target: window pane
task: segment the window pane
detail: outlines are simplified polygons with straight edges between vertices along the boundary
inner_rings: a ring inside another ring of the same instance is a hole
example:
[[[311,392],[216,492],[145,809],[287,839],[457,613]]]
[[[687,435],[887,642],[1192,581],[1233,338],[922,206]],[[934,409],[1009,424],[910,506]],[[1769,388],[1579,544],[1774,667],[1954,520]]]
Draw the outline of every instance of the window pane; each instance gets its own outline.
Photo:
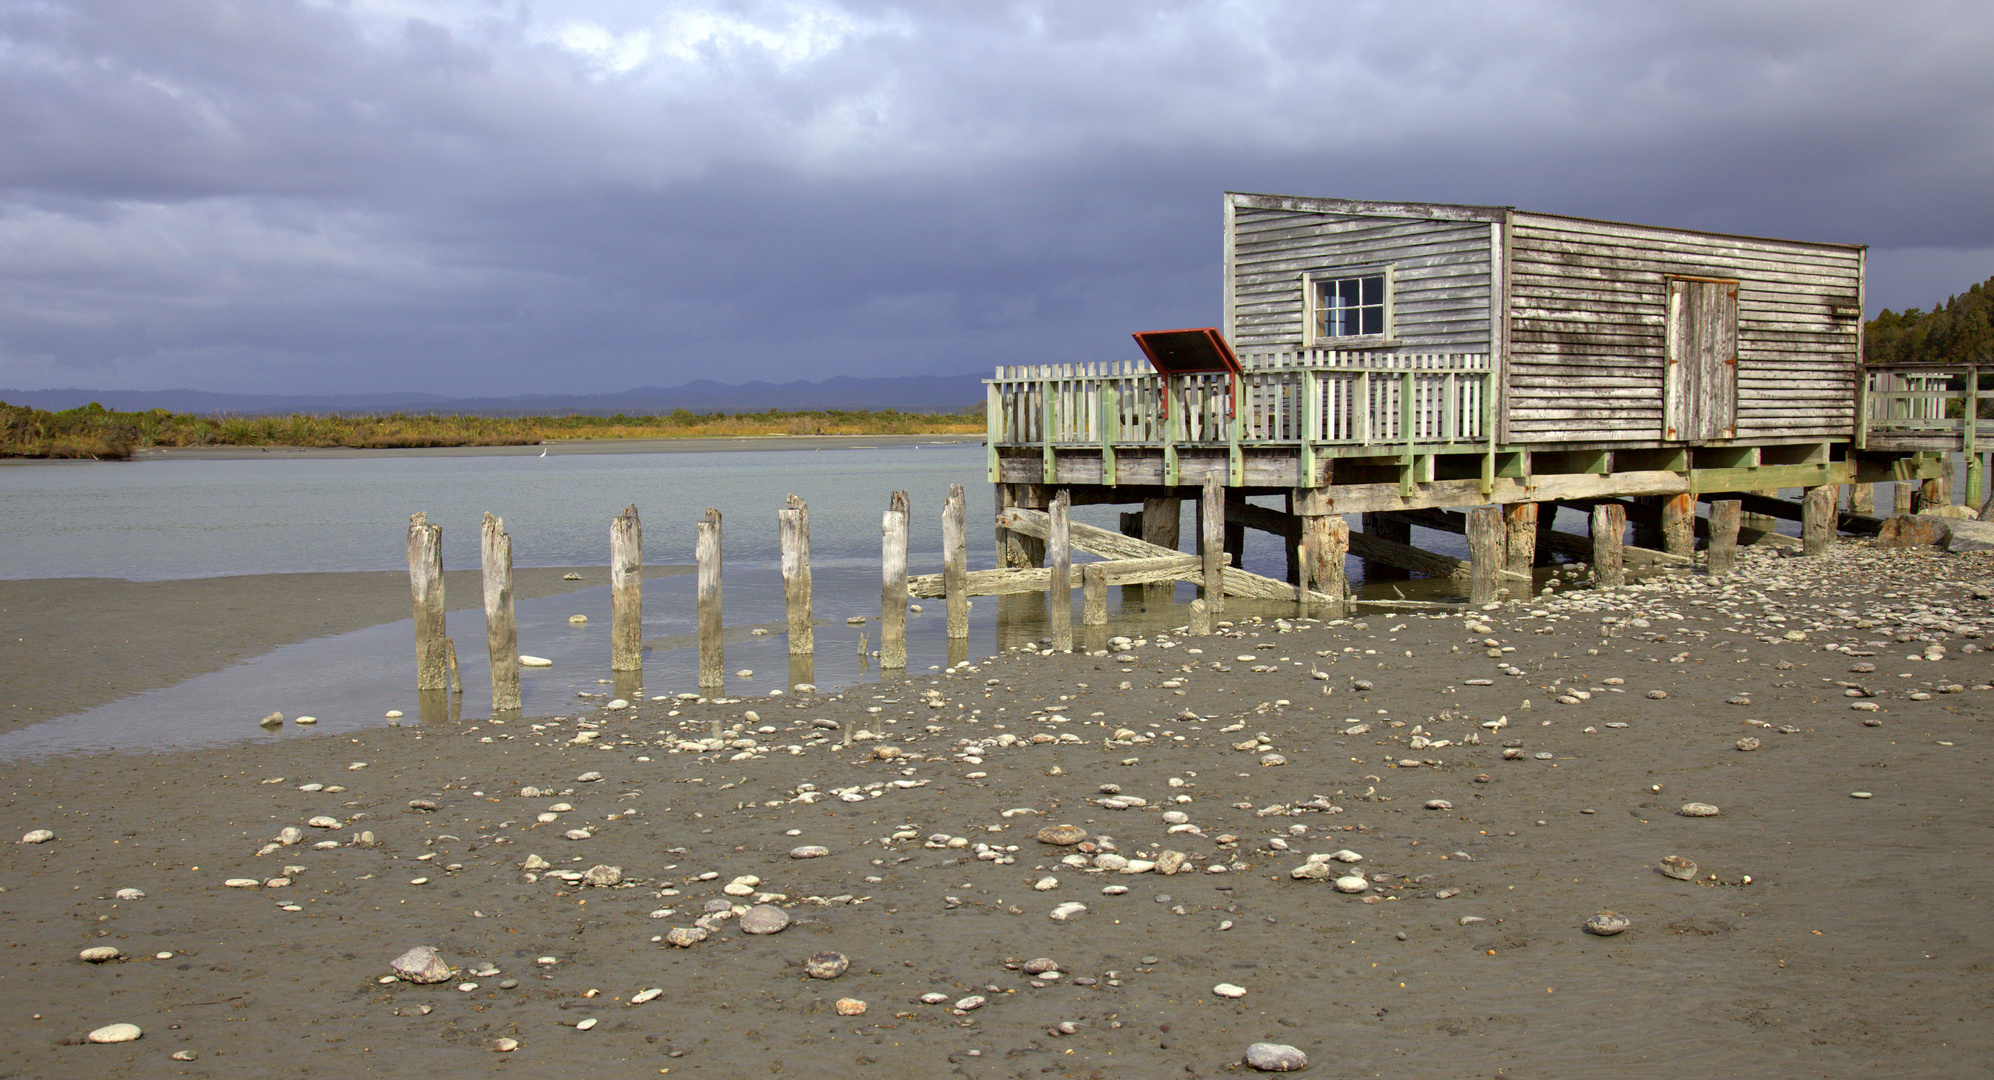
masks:
[[[1384,311],[1382,306],[1368,306],[1361,309],[1362,315],[1362,328],[1361,333],[1371,335],[1382,334],[1384,330]]]
[[[1362,277],[1362,302],[1365,306],[1382,305],[1384,301],[1384,279],[1382,275]]]

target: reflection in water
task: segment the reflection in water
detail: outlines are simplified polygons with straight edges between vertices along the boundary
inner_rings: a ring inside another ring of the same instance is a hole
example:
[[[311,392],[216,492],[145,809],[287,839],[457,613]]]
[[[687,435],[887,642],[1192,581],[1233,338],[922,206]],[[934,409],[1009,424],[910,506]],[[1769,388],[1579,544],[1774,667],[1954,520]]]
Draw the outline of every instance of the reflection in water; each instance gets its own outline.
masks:
[[[791,653],[788,659],[788,682],[791,689],[801,685],[815,685],[815,660],[813,655],[807,654],[800,655]]]
[[[417,712],[418,722],[425,726],[444,726],[461,720],[463,696],[443,689],[417,691]]]

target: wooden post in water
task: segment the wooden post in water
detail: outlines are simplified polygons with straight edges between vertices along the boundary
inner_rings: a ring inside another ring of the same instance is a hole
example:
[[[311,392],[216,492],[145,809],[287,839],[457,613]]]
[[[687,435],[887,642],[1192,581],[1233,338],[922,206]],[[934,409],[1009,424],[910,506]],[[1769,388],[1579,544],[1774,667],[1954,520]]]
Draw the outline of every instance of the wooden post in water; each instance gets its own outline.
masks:
[[[1623,553],[1625,540],[1625,507],[1618,502],[1608,501],[1594,505],[1591,516],[1593,579],[1596,588],[1618,588],[1625,584]]]
[[[1141,540],[1174,550],[1179,547],[1182,500],[1178,498],[1145,498],[1141,515]],[[1146,583],[1143,587],[1141,602],[1146,606],[1161,606],[1170,603],[1174,596],[1176,581]]]
[[[407,549],[416,640],[417,690],[444,690],[448,684],[445,644],[445,595],[442,571],[440,526],[429,524],[425,512],[417,512],[411,516]]]
[[[1848,487],[1848,508],[1851,513],[1874,516],[1875,512],[1875,483],[1854,483]]]
[[[1811,556],[1827,553],[1832,547],[1838,524],[1835,502],[1839,490],[1830,484],[1804,488],[1802,501],[1803,519],[1802,528],[1803,554]]]
[[[1224,488],[1218,475],[1210,474],[1205,478],[1200,505],[1200,553],[1203,557],[1203,597],[1208,613],[1219,613],[1224,611],[1224,594],[1222,582],[1222,569],[1224,565]]]
[[[1106,567],[1100,563],[1091,563],[1082,567],[1083,601],[1083,626],[1103,626],[1107,624],[1106,579]]]
[[[501,519],[488,512],[484,515],[481,530],[481,560],[483,593],[494,712],[522,708],[514,601],[511,542]]]
[[[1047,565],[1050,570],[1047,623],[1055,651],[1072,651],[1071,593],[1070,492],[1062,487],[1054,496],[1048,511]]]
[[[1898,516],[1915,513],[1918,509],[1919,485],[1914,481],[1899,480],[1892,483],[1893,514]]]
[[[724,657],[722,599],[722,515],[717,509],[707,508],[704,519],[696,524],[697,614],[699,641],[699,662],[698,681],[701,688],[724,686]]]
[[[781,553],[781,567],[786,602],[788,648],[791,656],[814,655],[814,627],[808,510],[806,501],[793,494],[788,494],[786,507],[778,511]]]
[[[1507,548],[1507,528],[1500,508],[1492,507],[1473,507],[1466,512],[1466,534],[1471,563],[1471,580],[1470,603],[1479,606],[1497,601],[1508,559]]]
[[[966,527],[965,492],[959,483],[951,486],[943,508],[942,524],[944,551],[944,592],[946,608],[946,638],[952,640],[967,638],[969,599],[967,593]]]
[[[611,671],[636,671],[642,669],[642,550],[641,527],[637,509],[633,503],[611,522],[612,642]]]
[[[1506,527],[1506,570],[1527,576],[1532,573],[1536,558],[1539,504],[1526,502],[1509,504],[1503,507]]]
[[[1712,499],[1710,505],[1707,574],[1716,579],[1727,576],[1735,570],[1739,529],[1741,524],[1741,501],[1737,499]]]
[[[462,694],[461,676],[457,653],[452,639],[445,638],[446,664],[449,688],[451,694]]]
[[[881,671],[905,669],[907,665],[905,631],[908,601],[907,580],[907,562],[909,506],[906,491],[895,491],[882,518],[882,617],[880,648]]]
[[[1695,522],[1697,498],[1695,494],[1687,492],[1665,497],[1661,507],[1662,549],[1671,554],[1689,557],[1694,555],[1695,535]]]

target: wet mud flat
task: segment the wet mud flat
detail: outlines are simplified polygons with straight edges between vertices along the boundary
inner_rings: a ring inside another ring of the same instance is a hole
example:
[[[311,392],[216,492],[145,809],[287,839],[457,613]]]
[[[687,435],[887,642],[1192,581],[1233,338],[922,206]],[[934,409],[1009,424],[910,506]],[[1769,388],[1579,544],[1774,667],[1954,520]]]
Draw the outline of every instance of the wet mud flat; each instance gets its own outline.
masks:
[[[1210,638],[1155,633],[1089,656],[1017,651],[902,684],[737,701],[580,699],[566,716],[382,729],[221,750],[71,757],[0,766],[8,842],[1,853],[0,1076],[416,1075],[477,1069],[497,1076],[1236,1076],[1250,1043],[1286,1043],[1309,1057],[1304,1075],[1634,1077],[1687,1068],[1711,1075],[1968,1076],[1994,1047],[1993,946],[1980,928],[1994,884],[1990,560],[1849,543],[1816,560],[1751,557],[1734,580],[1664,579],[1612,593],[1577,589],[1487,611],[1383,613],[1332,623],[1241,619]],[[397,978],[390,963],[426,945],[452,970],[435,984]],[[91,1045],[87,1033],[118,1022],[142,1028],[138,1041]],[[1611,937],[1582,929],[1604,910],[1628,923]]]
[[[264,654],[276,646],[343,633],[410,617],[408,575],[395,571],[263,574],[136,582],[112,578],[0,579],[0,731],[68,715]],[[515,599],[528,600],[606,584],[608,575],[602,567],[518,568],[514,580]],[[456,570],[444,574],[452,611],[479,609],[482,595],[478,571]],[[690,566],[661,565],[645,568],[645,578],[690,573]]]

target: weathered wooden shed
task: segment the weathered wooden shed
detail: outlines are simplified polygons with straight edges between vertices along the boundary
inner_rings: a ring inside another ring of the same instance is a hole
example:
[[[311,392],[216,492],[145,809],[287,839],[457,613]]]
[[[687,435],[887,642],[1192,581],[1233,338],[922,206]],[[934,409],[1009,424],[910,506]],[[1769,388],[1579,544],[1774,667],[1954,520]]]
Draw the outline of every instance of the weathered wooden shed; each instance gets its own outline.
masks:
[[[1327,349],[1395,354],[1485,354],[1494,358],[1496,442],[1507,445],[1569,448],[1800,442],[1845,439],[1852,430],[1861,346],[1865,247],[1857,245],[1799,242],[1627,224],[1494,207],[1371,202],[1233,193],[1225,196],[1225,330],[1241,355]]]
[[[1143,502],[1144,512],[1124,527],[1173,548],[1179,498],[1225,499],[1226,549],[1238,552],[1240,528],[1275,531],[1316,551],[1314,581],[1340,577],[1343,514],[1364,513],[1363,554],[1423,566],[1402,549],[1410,524],[1464,528],[1445,508],[1495,505],[1508,517],[1510,573],[1527,566],[1541,503],[1629,513],[1667,544],[1664,556],[1686,562],[1694,544],[1697,500],[1718,494],[1804,488],[1810,550],[1819,550],[1835,527],[1835,484],[1936,476],[1941,462],[1916,418],[1943,407],[1924,384],[1862,368],[1865,247],[1627,224],[1494,207],[1228,193],[1223,200],[1223,322],[1208,337],[1214,364],[1166,363],[1141,334],[1150,361],[1000,367],[989,384],[989,478],[996,484],[1005,564],[1036,561],[1032,538],[1002,532],[1005,509],[1044,507],[1056,488],[1076,503]],[[1245,503],[1247,495],[1286,492],[1286,512]],[[1974,461],[1971,425],[1962,446]]]

